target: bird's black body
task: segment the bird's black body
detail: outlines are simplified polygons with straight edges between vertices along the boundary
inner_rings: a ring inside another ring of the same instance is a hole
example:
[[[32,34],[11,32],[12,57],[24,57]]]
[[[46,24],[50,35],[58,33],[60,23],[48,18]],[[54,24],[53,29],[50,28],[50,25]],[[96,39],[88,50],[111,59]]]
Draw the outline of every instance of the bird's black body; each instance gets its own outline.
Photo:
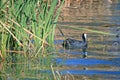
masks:
[[[68,37],[65,41],[64,39],[62,46],[66,48],[67,49],[69,49],[74,48],[72,49],[77,48],[87,48],[86,33],[85,35],[83,32],[82,37],[83,40],[81,41],[69,38]]]
[[[64,39],[62,46],[66,49],[82,49],[84,53],[85,51],[86,53],[86,49],[88,45],[87,42],[86,38],[86,34],[83,33],[82,36],[82,41],[77,40],[69,38],[68,37],[65,41]]]
[[[69,38],[65,40],[64,39],[63,45],[62,43],[63,47],[65,47],[67,49],[82,48],[87,48],[87,42],[77,40]]]

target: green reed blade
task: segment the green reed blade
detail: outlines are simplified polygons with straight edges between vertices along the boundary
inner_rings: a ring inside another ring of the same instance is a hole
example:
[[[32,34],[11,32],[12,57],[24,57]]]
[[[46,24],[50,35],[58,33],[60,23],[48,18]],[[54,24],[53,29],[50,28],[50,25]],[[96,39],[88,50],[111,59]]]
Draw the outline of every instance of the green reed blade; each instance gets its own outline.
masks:
[[[85,28],[76,28],[72,26],[64,26],[64,27],[77,30],[85,30],[91,32],[102,34],[109,35],[117,35],[112,33],[101,31],[96,30]]]

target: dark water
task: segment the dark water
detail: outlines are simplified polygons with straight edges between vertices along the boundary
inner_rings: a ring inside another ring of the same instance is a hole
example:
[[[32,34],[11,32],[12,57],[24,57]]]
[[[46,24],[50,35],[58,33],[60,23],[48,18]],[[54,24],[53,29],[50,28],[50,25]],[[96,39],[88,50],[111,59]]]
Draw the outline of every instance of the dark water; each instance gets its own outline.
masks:
[[[67,76],[67,80],[69,79],[70,80],[120,80],[120,35],[120,1],[115,0],[113,3],[109,3],[109,2],[102,0],[101,1],[97,1],[92,3],[84,1],[83,2],[79,8],[67,8],[63,10],[62,14],[62,18],[60,18],[59,22],[59,26],[61,29],[64,35],[65,36],[63,36],[58,29],[56,32],[56,38],[55,42],[56,46],[59,51],[59,54],[57,59],[56,60],[57,64],[61,65],[60,68],[60,72],[64,80]],[[77,49],[71,50],[67,50],[63,49],[61,45],[64,39],[70,37],[77,39],[81,39],[81,37],[80,37],[82,33],[87,33],[88,35],[88,47],[87,51],[88,57],[87,59],[82,58],[83,52],[82,54],[82,50]],[[96,33],[91,31],[83,30],[77,30],[64,27],[66,26],[71,26],[77,28],[84,28],[110,33],[108,34],[104,34]]]

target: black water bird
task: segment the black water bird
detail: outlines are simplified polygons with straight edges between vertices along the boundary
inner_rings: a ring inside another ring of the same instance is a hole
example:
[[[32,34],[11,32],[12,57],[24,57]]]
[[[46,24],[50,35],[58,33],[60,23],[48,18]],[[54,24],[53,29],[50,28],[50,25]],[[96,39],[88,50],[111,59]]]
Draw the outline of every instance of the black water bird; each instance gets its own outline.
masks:
[[[88,45],[87,40],[87,34],[83,33],[82,36],[82,41],[74,39],[68,38],[67,39],[63,41],[62,46],[66,49],[82,49],[84,54],[85,54],[84,57],[87,57],[86,49]]]

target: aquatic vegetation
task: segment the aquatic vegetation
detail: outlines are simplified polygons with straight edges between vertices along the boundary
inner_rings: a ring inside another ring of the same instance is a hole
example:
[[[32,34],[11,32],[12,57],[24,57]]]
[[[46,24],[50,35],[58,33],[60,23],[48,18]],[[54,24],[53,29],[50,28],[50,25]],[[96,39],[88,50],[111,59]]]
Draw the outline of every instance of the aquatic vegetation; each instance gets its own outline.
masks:
[[[0,55],[6,59],[5,63],[12,63],[13,65],[10,65],[12,66],[16,69],[15,75],[19,75],[21,70],[21,67],[19,66],[13,66],[14,65],[17,63],[23,64],[31,66],[32,62],[36,62],[36,63],[35,67],[40,66],[39,69],[42,70],[42,69],[47,70],[51,70],[52,60],[54,56],[52,52],[54,51],[54,32],[59,15],[62,8],[63,2],[62,2],[60,6],[57,6],[57,0],[48,0],[53,2],[48,2],[44,0],[0,0],[0,42],[0,51],[1,51]],[[5,71],[11,72],[12,70],[13,69],[9,70],[7,68],[7,66],[5,66]],[[44,75],[48,75],[48,77],[44,76],[42,76],[47,78],[44,80],[47,80],[49,76],[49,78],[53,78],[47,74]],[[27,71],[23,74],[27,74],[28,73]],[[32,74],[34,75],[34,70]],[[26,62],[28,61],[29,63]]]
[[[5,53],[6,50],[16,50],[20,51],[20,50],[24,51],[24,53],[28,52],[32,54],[32,56],[37,56],[40,52],[43,56],[45,49],[45,48],[54,47],[54,43],[53,45],[54,39],[54,30],[56,26],[56,23],[60,13],[61,9],[62,6],[56,8],[57,2],[56,0],[51,2],[51,3],[46,2],[43,0],[33,0],[35,1],[27,0],[23,1],[19,0],[15,1],[9,0],[11,1],[5,0],[1,0],[0,3],[0,15],[1,13],[0,20],[0,39],[1,37],[0,45],[1,43],[0,48],[2,51],[2,53]],[[50,3],[50,7],[49,5]]]

